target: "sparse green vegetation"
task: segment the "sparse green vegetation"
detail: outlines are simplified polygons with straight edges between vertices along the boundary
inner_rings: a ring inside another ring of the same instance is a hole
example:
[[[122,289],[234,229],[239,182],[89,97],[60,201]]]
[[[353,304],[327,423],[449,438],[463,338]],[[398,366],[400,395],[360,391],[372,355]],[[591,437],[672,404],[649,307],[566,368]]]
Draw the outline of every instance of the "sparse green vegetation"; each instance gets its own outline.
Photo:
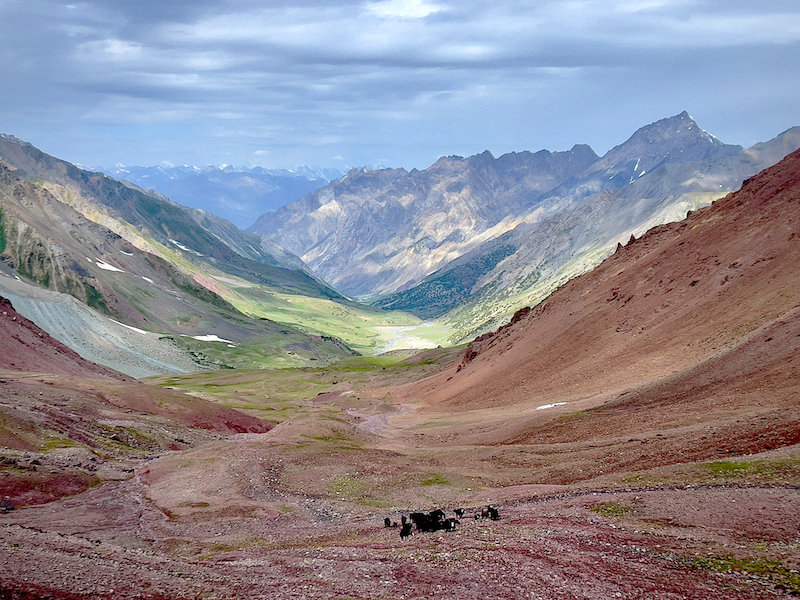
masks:
[[[752,460],[718,461],[700,464],[700,468],[711,480],[738,481],[762,484],[775,484],[779,485],[796,484],[800,481],[800,457],[777,457],[765,459]]]
[[[290,325],[305,333],[335,337],[360,354],[377,354],[393,337],[392,328],[421,325],[421,320],[409,314],[400,312],[387,312],[365,306],[341,303],[325,298],[295,295],[260,285],[237,289],[237,297],[229,299],[237,309],[256,318],[265,318],[275,322]]]
[[[589,510],[606,517],[619,517],[624,516],[634,511],[634,507],[618,502],[610,501],[612,502],[607,502],[596,504],[589,506]]]
[[[800,457],[790,456],[748,460],[715,461],[663,468],[629,474],[621,478],[620,482],[625,485],[631,485],[647,487],[669,485],[681,486],[711,484],[775,485],[779,486],[792,485],[800,485]]]
[[[715,571],[721,573],[728,573],[737,572],[769,580],[779,589],[787,591],[793,595],[800,595],[800,571],[785,564],[782,560],[757,557],[746,557],[742,558],[729,555],[722,557],[692,557],[687,559],[694,567]]]
[[[450,485],[449,480],[441,474],[433,473],[431,474],[423,475],[423,479],[419,482],[421,486],[446,485]]]
[[[354,357],[323,367],[281,367],[259,370],[214,371],[157,377],[150,380],[160,385],[211,397],[217,402],[243,410],[254,411],[257,416],[273,422],[280,422],[294,416],[322,410],[338,412],[337,404],[346,403],[351,406],[360,404],[358,392],[363,386],[389,385],[400,375],[405,381],[424,376],[437,366],[436,359],[414,364],[405,363],[400,356],[379,356],[375,357]],[[236,353],[257,352],[257,348],[226,348],[225,344],[200,342],[187,338],[176,338],[177,342],[212,359],[217,357],[214,351],[219,352],[220,359],[230,360]],[[329,399],[321,406],[310,402],[321,393],[338,392],[343,394],[340,399]]]
[[[74,447],[80,445],[75,441],[69,438],[58,436],[60,437],[55,437],[47,441],[41,448],[42,451],[47,451],[55,449],[62,448]]]
[[[346,476],[339,476],[332,481],[328,488],[329,493],[342,496],[349,498],[360,496],[362,494],[369,488],[369,484],[361,480]]]
[[[93,286],[87,282],[83,284],[86,297],[86,304],[91,307],[105,314],[114,316],[114,313],[110,309],[102,293]]]
[[[3,210],[0,206],[0,254],[2,254],[6,249],[5,222]]]

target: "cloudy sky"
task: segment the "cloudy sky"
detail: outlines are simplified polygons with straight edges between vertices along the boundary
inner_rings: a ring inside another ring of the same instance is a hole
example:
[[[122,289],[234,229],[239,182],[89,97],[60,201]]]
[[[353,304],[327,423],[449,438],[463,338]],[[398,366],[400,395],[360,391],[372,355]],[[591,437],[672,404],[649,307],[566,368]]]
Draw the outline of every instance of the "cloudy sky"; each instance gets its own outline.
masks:
[[[426,168],[441,155],[470,155],[488,149],[496,155],[515,150],[566,150],[576,143],[588,143],[600,154],[628,138],[638,127],[687,110],[702,126],[725,142],[748,145],[771,138],[800,121],[800,3],[795,0],[491,0],[87,0],[0,0],[0,133],[13,134],[58,157],[86,165],[181,163],[255,165],[270,167],[383,165]]]

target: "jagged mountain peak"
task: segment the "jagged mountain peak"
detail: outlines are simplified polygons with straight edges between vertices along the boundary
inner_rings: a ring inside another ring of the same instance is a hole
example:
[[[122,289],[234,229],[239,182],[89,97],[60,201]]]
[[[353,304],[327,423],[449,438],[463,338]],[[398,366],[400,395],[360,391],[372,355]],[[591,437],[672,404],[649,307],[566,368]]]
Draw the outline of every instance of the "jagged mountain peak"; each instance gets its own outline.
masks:
[[[676,163],[691,162],[737,155],[743,150],[742,146],[725,144],[715,137],[701,128],[688,112],[684,111],[677,115],[656,121],[637,130],[626,142],[613,148],[600,159],[590,170],[594,173],[606,171],[611,175],[631,171],[630,175],[636,177],[665,163]],[[630,182],[620,180],[620,184]]]
[[[517,217],[529,211],[542,195],[580,174],[598,159],[589,146],[580,146],[566,152],[522,152],[505,154],[497,158],[488,150],[470,157],[444,156],[426,170],[408,172],[403,169],[352,170],[346,175],[298,201],[261,216],[250,230],[271,239],[296,254],[303,254],[305,263],[338,289],[353,297],[375,297],[418,282],[442,264],[472,246],[476,237],[498,235],[514,226]]]

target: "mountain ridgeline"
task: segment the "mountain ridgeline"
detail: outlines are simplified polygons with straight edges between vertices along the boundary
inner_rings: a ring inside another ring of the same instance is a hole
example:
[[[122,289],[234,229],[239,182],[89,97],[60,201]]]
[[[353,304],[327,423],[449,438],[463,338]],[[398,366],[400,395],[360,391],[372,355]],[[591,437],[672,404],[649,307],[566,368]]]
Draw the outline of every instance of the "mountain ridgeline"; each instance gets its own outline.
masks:
[[[312,192],[333,180],[342,176],[345,172],[334,169],[314,169],[303,167],[293,170],[252,168],[177,166],[166,165],[149,167],[126,166],[118,165],[112,168],[97,169],[116,179],[128,181],[146,190],[157,192],[180,204],[193,207],[226,219],[242,229],[252,225],[261,214],[278,208]]]
[[[319,276],[345,294],[376,302],[376,306],[409,311],[425,319],[441,319],[452,331],[450,342],[466,341],[503,323],[520,307],[536,303],[571,278],[594,267],[619,244],[657,224],[681,219],[689,212],[739,188],[741,182],[800,147],[800,128],[794,127],[771,141],[748,148],[725,144],[705,131],[685,112],[641,128],[630,139],[599,157],[585,144],[566,152],[511,153],[495,158],[488,152],[468,158],[445,157],[424,171],[396,169],[356,171],[279,210],[262,216],[251,229],[295,253]]]
[[[0,291],[19,313],[86,358],[135,377],[222,367],[260,368],[322,364],[361,353],[467,342],[507,322],[520,307],[533,306],[573,278],[594,268],[618,247],[659,224],[673,222],[739,188],[742,182],[800,147],[800,126],[748,149],[720,142],[684,112],[644,127],[601,157],[585,144],[563,152],[515,152],[495,158],[489,151],[471,157],[445,156],[426,170],[357,168],[296,201],[261,216],[249,233],[205,209],[182,206],[160,192],[76,167],[11,136],[0,136]],[[178,182],[202,175],[212,184],[243,190],[277,175],[265,170],[176,170],[126,170],[141,184]],[[285,173],[320,186],[331,173]],[[408,333],[423,320],[437,320],[435,331],[425,327]]]
[[[291,251],[304,256],[304,261],[334,287],[351,296],[373,297],[412,286],[433,270],[444,265],[457,255],[519,222],[519,218],[534,209],[537,199],[547,192],[575,178],[599,158],[588,146],[576,146],[568,152],[524,152],[508,154],[496,159],[488,152],[465,159],[457,156],[443,157],[425,171],[399,169],[355,170],[299,201],[262,216],[250,230],[271,239]]]
[[[308,273],[297,258],[254,235],[245,233],[219,217],[181,206],[129,184],[77,168],[9,135],[0,137],[0,256],[0,294],[11,298],[16,309],[83,356],[134,376],[229,366],[239,344],[253,344],[263,354],[273,354],[292,364],[351,356],[352,352],[338,340],[260,318],[257,308],[237,289],[263,295],[278,294],[335,302],[347,300]],[[230,357],[221,356],[222,341],[228,344]],[[214,341],[203,348],[203,339]],[[70,303],[65,294],[80,302]],[[249,358],[244,364],[258,365]]]
[[[751,414],[767,395],[792,416],[783,423],[797,444],[797,368],[793,366],[800,340],[800,153],[796,151],[774,166],[745,181],[741,189],[679,221],[655,227],[617,250],[594,270],[569,281],[536,307],[519,310],[509,323],[472,341],[462,353],[461,360],[435,376],[412,386],[408,393],[442,410],[507,406],[536,399],[537,403],[565,402],[575,409],[602,404],[593,414],[572,413],[569,420],[547,431],[559,430],[559,440],[581,439],[599,413],[620,419],[613,435],[624,436],[624,419],[635,420],[631,413],[671,406],[669,419],[709,411],[723,412],[735,405]],[[504,424],[508,436],[500,443],[527,442],[542,434],[531,425],[538,416],[520,419],[516,413]],[[688,433],[703,438],[703,451],[712,456],[719,448],[695,430]],[[704,408],[683,412],[683,407],[699,402]],[[571,431],[578,420],[587,425],[580,433]],[[776,443],[761,435],[764,449]],[[738,422],[730,427],[746,429]]]

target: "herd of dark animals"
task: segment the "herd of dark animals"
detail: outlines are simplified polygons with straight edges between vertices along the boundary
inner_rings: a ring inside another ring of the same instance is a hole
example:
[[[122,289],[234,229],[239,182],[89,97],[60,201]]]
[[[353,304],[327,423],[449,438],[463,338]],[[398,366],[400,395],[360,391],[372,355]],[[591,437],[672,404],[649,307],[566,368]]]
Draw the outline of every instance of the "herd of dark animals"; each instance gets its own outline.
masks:
[[[405,515],[401,516],[400,538],[405,539],[412,535],[412,525],[416,526],[417,532],[454,531],[466,512],[462,507],[454,510],[455,518],[446,518],[446,513],[439,509],[427,513],[419,512],[413,512],[407,518]],[[484,519],[499,520],[499,510],[493,506],[489,505],[480,510],[476,510],[474,514],[474,520]],[[383,524],[387,528],[397,528],[399,524],[386,517]]]

